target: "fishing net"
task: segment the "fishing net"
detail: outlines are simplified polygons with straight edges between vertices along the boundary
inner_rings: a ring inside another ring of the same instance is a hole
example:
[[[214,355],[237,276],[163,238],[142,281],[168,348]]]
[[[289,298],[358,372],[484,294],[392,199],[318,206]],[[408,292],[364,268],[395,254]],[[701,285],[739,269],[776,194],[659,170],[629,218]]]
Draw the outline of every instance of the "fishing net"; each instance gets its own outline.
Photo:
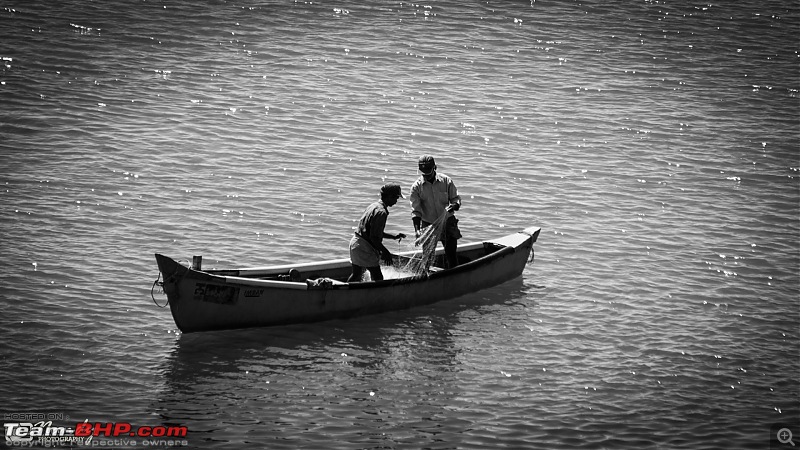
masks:
[[[435,253],[437,245],[444,231],[448,214],[445,211],[434,223],[422,229],[419,237],[415,240],[414,245],[418,250],[410,257],[408,261],[402,268],[403,272],[408,272],[414,275],[420,275],[427,274],[435,258]]]

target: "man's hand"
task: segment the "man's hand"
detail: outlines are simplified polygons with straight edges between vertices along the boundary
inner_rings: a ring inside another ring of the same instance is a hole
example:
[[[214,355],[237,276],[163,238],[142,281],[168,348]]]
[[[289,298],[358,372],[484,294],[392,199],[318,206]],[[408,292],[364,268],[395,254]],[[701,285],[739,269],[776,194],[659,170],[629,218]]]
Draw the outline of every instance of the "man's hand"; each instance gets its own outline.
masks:
[[[392,256],[393,256],[390,252],[386,251],[388,252],[384,252],[381,254],[381,258],[386,265],[392,265],[393,261],[392,260]]]
[[[393,238],[399,242],[403,239],[407,237],[404,233],[399,233]]]

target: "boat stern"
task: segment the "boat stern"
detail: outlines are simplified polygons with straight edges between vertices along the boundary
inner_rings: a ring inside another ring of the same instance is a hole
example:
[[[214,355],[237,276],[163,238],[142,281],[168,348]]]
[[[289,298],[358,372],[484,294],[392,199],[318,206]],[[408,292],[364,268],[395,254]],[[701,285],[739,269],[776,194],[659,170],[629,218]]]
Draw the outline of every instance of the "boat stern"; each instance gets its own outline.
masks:
[[[513,234],[512,234],[499,238],[487,241],[493,243],[500,245],[516,248],[527,246],[530,248],[537,240],[541,230],[539,227],[530,227]]]

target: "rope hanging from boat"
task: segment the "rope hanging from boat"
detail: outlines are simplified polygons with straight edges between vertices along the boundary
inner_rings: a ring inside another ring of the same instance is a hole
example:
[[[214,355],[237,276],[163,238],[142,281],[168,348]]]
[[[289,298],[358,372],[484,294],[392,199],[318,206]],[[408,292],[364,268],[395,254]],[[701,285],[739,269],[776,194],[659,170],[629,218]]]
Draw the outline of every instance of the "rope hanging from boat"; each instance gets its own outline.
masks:
[[[151,288],[151,296],[155,304],[160,307],[164,308],[169,305],[169,296],[167,296],[167,300],[165,304],[161,305],[156,301],[154,296],[154,292],[156,285],[160,286],[162,292],[166,293],[164,290],[164,284],[168,282],[171,283],[175,283],[176,281],[179,270],[177,265],[175,271],[168,277],[166,277],[164,281],[160,281],[162,274],[159,270],[158,278],[154,282]],[[184,260],[180,260],[176,262],[180,263],[186,262],[188,265],[188,261]]]
[[[152,287],[151,290],[151,297],[156,305],[161,308],[165,308],[169,304],[169,300],[167,297],[167,302],[163,305],[158,304],[156,300],[154,295],[154,291],[157,285],[161,288],[161,289],[163,293],[163,290],[164,282],[159,280],[161,280],[161,272],[159,272],[158,277],[154,282]]]

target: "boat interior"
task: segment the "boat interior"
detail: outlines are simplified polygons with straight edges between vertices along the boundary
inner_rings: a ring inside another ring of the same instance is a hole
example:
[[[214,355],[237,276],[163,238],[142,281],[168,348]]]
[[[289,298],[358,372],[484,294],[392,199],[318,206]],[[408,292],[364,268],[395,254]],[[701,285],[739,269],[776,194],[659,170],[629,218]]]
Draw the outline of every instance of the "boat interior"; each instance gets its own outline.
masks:
[[[291,283],[305,283],[309,280],[325,279],[336,284],[345,283],[353,270],[349,259],[334,260],[312,263],[250,268],[229,270],[203,270],[207,273],[222,276]],[[458,258],[458,268],[482,258],[486,258],[508,247],[492,242],[478,242],[459,246],[457,254]],[[392,267],[381,266],[385,279],[411,277],[421,275],[403,269],[415,258],[420,258],[415,252],[405,252],[395,255]],[[445,270],[446,262],[443,248],[436,249],[435,259],[428,270],[429,274]],[[370,281],[367,277],[364,281]]]

